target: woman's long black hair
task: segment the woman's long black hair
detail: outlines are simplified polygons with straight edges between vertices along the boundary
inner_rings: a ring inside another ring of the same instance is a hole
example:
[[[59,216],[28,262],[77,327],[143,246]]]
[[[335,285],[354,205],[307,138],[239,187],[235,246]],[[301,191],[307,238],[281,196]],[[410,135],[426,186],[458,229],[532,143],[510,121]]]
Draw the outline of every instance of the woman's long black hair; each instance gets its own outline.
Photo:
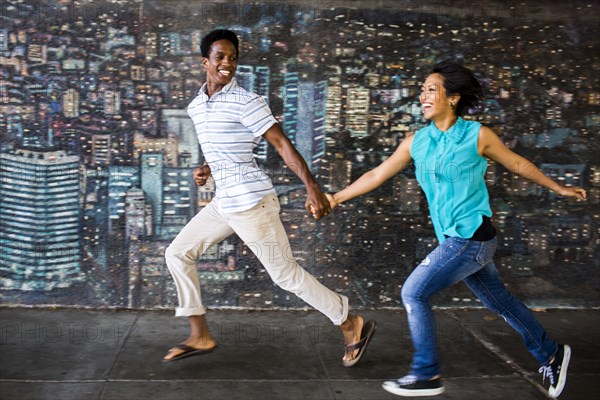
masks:
[[[443,76],[444,83],[444,87],[448,96],[455,95],[460,95],[460,99],[455,109],[456,114],[460,116],[470,108],[475,108],[482,99],[484,94],[482,85],[474,75],[472,71],[465,67],[449,60],[445,60],[435,65],[431,73],[437,73]]]

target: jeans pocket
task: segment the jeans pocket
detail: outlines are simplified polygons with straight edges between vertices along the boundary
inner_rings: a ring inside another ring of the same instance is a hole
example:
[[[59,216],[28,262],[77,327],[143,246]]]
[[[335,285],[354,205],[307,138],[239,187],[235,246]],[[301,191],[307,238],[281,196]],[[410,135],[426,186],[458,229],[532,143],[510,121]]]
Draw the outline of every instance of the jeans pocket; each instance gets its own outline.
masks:
[[[478,252],[476,256],[476,260],[480,265],[484,266],[489,263],[493,261],[493,257],[496,249],[496,241],[497,240],[493,239],[489,241],[481,242]]]

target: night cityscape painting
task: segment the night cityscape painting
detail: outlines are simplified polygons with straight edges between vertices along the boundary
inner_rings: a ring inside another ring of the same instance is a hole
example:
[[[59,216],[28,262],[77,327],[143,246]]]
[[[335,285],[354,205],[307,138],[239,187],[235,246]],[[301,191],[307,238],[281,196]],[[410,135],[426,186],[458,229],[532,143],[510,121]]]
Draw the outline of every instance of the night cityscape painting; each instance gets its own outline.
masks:
[[[202,36],[215,28],[229,28],[240,36],[240,55],[236,76],[239,84],[263,97],[325,191],[337,192],[390,156],[402,139],[426,125],[418,99],[422,83],[435,63],[450,58],[472,69],[484,85],[487,99],[464,118],[484,122],[499,134],[503,142],[564,185],[584,186],[589,195],[586,202],[560,198],[490,161],[486,175],[499,242],[496,264],[509,289],[531,307],[600,306],[600,150],[599,3],[590,1],[325,1],[84,1],[1,0],[0,27],[0,297],[2,305],[153,309],[174,307],[177,301],[174,283],[164,261],[165,249],[184,225],[214,197],[214,181],[199,188],[192,178],[192,169],[204,161],[187,107],[205,80],[199,48]],[[255,156],[275,184],[282,207],[282,217],[297,261],[330,288],[349,296],[352,307],[401,307],[400,290],[409,273],[437,243],[425,200],[410,167],[375,191],[341,206],[317,222],[303,209],[306,193],[301,181],[285,165],[273,147],[263,140]],[[301,300],[275,286],[249,248],[235,235],[212,247],[198,261],[204,303],[212,308],[231,307],[258,309],[306,307]],[[465,285],[458,285],[435,298],[436,307],[476,307],[480,304]]]

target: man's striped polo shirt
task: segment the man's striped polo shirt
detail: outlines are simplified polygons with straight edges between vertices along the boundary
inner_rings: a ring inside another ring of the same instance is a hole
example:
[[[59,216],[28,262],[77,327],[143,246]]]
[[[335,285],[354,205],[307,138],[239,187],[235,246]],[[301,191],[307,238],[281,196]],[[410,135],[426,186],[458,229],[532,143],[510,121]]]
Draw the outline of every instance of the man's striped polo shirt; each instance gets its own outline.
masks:
[[[275,193],[271,180],[257,165],[253,152],[265,132],[277,122],[263,98],[242,88],[233,80],[222,89],[209,98],[206,92],[206,83],[202,86],[197,96],[187,107],[187,111],[194,124],[199,142],[206,161],[210,167],[216,186],[216,197],[225,212],[240,212],[251,208],[268,194]]]

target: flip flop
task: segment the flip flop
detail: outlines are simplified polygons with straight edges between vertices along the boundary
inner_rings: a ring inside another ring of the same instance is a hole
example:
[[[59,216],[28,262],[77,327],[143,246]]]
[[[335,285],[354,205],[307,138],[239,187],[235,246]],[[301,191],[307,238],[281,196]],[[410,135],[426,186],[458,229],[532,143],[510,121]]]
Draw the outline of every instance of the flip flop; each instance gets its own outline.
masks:
[[[367,347],[375,332],[377,325],[375,321],[371,320],[366,323],[363,327],[361,334],[361,338],[358,342],[349,345],[345,345],[345,352],[351,352],[359,348],[359,351],[355,358],[351,360],[342,360],[344,367],[351,367],[357,364],[365,353]]]
[[[209,353],[213,351],[216,347],[216,346],[210,349],[197,349],[187,345],[183,344],[178,344],[172,348],[180,349],[184,351],[184,352],[172,358],[168,359],[163,359],[162,362],[170,362],[197,355],[201,355]]]

